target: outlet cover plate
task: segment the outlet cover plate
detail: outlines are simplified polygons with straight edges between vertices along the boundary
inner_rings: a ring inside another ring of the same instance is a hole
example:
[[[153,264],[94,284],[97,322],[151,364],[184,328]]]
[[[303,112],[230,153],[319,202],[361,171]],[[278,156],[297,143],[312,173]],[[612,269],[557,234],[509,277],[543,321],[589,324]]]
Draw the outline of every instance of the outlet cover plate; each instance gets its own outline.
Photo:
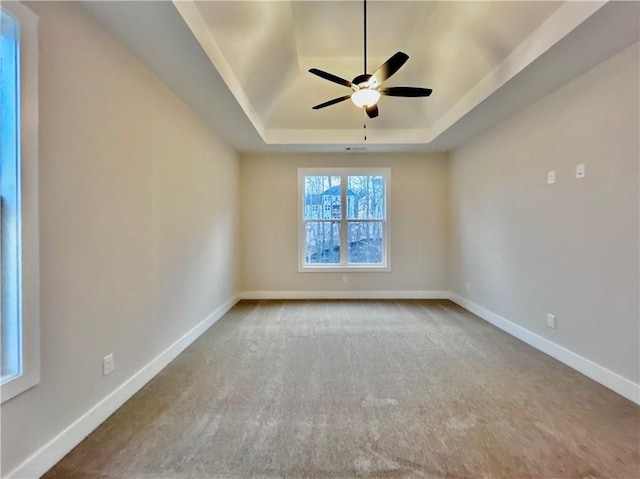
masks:
[[[556,181],[556,173],[553,169],[552,171],[549,171],[547,177],[547,183],[550,184],[554,184]]]
[[[103,358],[103,375],[107,375],[113,372],[115,368],[114,358],[113,353],[109,354]]]
[[[556,319],[555,315],[551,314],[547,314],[547,324],[550,328],[554,328],[555,330],[556,324]]]

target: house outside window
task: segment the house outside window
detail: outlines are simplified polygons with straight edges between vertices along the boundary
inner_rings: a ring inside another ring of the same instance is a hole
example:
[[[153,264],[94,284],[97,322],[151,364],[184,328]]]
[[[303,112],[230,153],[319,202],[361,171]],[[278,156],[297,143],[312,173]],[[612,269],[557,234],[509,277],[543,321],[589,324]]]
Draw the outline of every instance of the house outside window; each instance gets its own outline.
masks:
[[[302,168],[298,170],[299,192],[299,272],[326,271],[389,271],[388,191],[391,171],[387,168],[320,168],[310,169]]]

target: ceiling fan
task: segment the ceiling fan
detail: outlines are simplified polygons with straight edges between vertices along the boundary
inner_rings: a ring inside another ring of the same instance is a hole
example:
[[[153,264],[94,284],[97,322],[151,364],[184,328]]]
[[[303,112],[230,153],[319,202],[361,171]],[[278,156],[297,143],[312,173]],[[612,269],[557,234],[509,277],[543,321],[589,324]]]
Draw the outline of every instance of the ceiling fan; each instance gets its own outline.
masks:
[[[376,118],[379,113],[377,103],[381,95],[401,97],[427,97],[432,93],[432,89],[415,87],[394,87],[380,88],[381,84],[399,70],[410,57],[405,53],[399,51],[393,55],[372,74],[367,74],[367,2],[364,0],[364,73],[355,77],[352,82],[316,68],[311,68],[309,72],[322,78],[353,89],[351,94],[336,98],[312,107],[316,110],[342,102],[349,99],[359,108],[364,108],[369,118]]]

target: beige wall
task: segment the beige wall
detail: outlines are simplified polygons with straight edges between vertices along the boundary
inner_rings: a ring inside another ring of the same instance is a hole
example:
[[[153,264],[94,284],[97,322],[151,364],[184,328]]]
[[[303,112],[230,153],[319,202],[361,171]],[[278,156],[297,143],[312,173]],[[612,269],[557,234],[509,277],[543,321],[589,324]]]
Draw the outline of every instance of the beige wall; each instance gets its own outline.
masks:
[[[442,290],[446,288],[447,224],[447,209],[448,187],[446,154],[346,154],[250,154],[241,156],[241,253],[240,287],[244,291],[421,291]],[[302,167],[323,167],[328,166],[342,167],[357,166],[391,167],[390,198],[391,272],[367,273],[348,273],[350,283],[342,284],[342,276],[346,273],[298,273],[297,246],[297,168]]]
[[[42,4],[29,4],[40,16],[39,127],[41,314],[42,383],[2,405],[2,473],[3,477],[236,293],[234,285],[238,176],[237,155],[127,51],[100,30],[77,4]],[[115,354],[116,372],[103,378],[102,357],[111,352]]]
[[[635,382],[639,383],[639,130],[638,47],[637,43],[451,154],[451,244],[450,287],[454,292],[507,319]],[[578,163],[586,163],[586,178],[575,179],[575,168]],[[551,329],[546,326],[546,313],[557,314],[557,329]],[[548,170],[556,170],[557,184],[546,185]]]
[[[450,164],[446,154],[328,155],[237,155],[129,53],[98,28],[76,4],[31,4],[40,16],[40,216],[42,384],[2,405],[2,475],[12,470],[238,291],[433,291],[449,289],[506,318],[638,383],[639,326],[638,181],[638,44],[620,54],[451,154]],[[391,273],[350,273],[348,285],[341,282],[342,273],[297,273],[297,170],[300,166],[390,166],[391,170]],[[117,368],[111,376],[101,376],[102,356],[113,351]],[[587,178],[578,181],[573,178],[576,163],[587,164]],[[545,327],[546,312],[557,314],[557,330]],[[546,172],[554,168],[558,175],[557,185],[546,186]]]

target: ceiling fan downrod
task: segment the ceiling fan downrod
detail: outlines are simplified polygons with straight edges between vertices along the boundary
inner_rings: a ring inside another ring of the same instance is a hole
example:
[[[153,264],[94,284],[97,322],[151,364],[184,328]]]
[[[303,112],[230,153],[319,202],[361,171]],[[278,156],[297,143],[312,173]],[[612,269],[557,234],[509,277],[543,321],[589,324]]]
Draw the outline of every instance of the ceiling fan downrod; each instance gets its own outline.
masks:
[[[364,33],[364,66],[363,75],[367,75],[367,0],[364,0],[364,29],[363,27]]]

